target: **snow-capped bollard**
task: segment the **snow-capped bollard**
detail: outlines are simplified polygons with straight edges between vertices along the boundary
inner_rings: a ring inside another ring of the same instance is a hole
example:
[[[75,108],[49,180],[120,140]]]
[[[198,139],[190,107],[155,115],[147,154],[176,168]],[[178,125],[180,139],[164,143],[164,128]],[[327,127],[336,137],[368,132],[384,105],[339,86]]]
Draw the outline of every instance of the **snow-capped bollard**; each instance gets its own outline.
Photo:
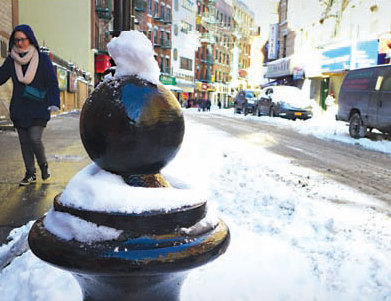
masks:
[[[156,82],[156,73],[134,67],[131,72],[121,73],[121,51],[110,45],[109,50],[117,64],[116,76],[100,84],[86,101],[80,116],[80,131],[83,144],[94,163],[84,169],[72,178],[63,193],[55,198],[53,208],[33,225],[29,235],[30,248],[36,256],[57,267],[70,271],[79,282],[85,300],[178,300],[181,285],[188,270],[206,263],[216,258],[225,251],[229,243],[229,229],[222,220],[215,218],[208,212],[205,199],[181,183],[169,183],[159,171],[176,155],[182,142],[184,131],[184,119],[178,102],[171,92]],[[123,39],[128,35],[132,45],[140,44],[147,50],[145,39],[137,32],[127,32]],[[153,64],[139,53],[135,60]],[[117,50],[117,60],[114,54]]]

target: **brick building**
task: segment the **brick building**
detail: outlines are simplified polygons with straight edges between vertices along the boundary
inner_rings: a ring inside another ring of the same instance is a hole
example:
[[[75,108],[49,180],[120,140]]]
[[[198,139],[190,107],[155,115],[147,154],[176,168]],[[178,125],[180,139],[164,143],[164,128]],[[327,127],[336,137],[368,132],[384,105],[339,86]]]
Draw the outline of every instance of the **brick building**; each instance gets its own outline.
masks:
[[[10,0],[0,0],[0,64],[2,65],[5,59],[8,55],[8,45],[10,34],[14,26],[18,25],[18,1]],[[0,120],[8,119],[8,107],[12,92],[12,83],[10,79],[9,81],[0,87]]]

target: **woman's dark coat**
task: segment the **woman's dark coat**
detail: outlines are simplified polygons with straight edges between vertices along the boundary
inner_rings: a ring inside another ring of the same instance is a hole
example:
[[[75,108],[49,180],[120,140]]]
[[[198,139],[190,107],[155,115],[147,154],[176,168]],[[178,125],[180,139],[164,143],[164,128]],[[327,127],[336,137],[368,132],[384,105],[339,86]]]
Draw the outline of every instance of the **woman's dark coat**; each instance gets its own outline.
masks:
[[[0,68],[0,85],[4,84],[11,76],[13,83],[13,91],[10,106],[10,115],[15,127],[27,128],[33,125],[45,125],[50,119],[50,112],[48,109],[49,106],[55,106],[60,107],[60,98],[57,77],[52,62],[47,54],[39,52],[39,64],[34,79],[29,85],[39,89],[46,91],[46,96],[43,102],[34,101],[22,96],[26,85],[18,81],[15,70],[14,61],[10,55],[6,59],[4,63]],[[14,35],[16,31],[22,31],[29,39],[31,44],[39,50],[39,46],[32,30],[28,25],[18,25],[13,31],[10,38],[9,49],[10,52],[13,46]],[[21,67],[24,73],[26,71],[28,64]]]

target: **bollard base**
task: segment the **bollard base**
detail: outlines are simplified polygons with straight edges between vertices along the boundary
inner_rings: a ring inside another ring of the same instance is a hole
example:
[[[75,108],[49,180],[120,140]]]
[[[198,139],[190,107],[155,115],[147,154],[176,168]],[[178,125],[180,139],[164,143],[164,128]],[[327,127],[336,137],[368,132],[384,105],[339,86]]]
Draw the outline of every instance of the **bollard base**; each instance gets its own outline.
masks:
[[[124,301],[140,300],[147,301],[163,300],[168,301],[179,301],[180,290],[187,273],[183,272],[184,273],[171,273],[162,275],[128,276],[118,276],[114,277],[110,276],[101,276],[91,275],[73,274],[81,286],[84,298],[84,301],[105,301],[109,300]]]

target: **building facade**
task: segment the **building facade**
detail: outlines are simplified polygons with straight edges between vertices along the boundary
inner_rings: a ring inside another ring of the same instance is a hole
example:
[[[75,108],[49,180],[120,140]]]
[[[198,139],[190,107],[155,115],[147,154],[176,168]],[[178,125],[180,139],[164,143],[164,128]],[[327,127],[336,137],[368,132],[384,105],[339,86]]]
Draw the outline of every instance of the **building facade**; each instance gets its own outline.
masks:
[[[172,37],[172,74],[175,79],[175,87],[173,88],[180,102],[184,102],[188,103],[195,98],[195,80],[194,76],[195,70],[195,52],[199,44],[198,39],[199,37],[196,31],[196,18],[197,8],[195,0],[188,0],[184,1],[174,0],[173,4],[172,17],[173,34]]]
[[[270,32],[267,43],[270,51],[270,45],[274,45],[278,56],[268,60],[266,64],[267,70],[265,76],[271,84],[285,84],[298,86],[303,90],[325,110],[325,100],[328,94],[333,91],[337,101],[340,87],[347,70],[389,63],[391,55],[391,18],[387,15],[391,7],[391,2],[386,0],[372,0],[368,1],[358,0],[347,1],[343,0],[328,1],[306,0],[289,1],[285,0],[279,0],[279,20],[277,24],[270,24],[276,34],[277,45],[273,40],[273,36]]]
[[[250,66],[251,46],[252,37],[258,33],[254,23],[254,15],[247,6],[247,5],[242,2],[237,0],[232,0],[233,14],[233,56],[231,74],[232,79],[231,84],[231,93],[234,94],[239,90],[251,88],[248,84],[248,74]]]
[[[14,26],[18,25],[18,2],[11,0],[0,0],[0,66],[4,63],[5,58],[8,56],[8,46],[10,35]],[[8,107],[12,93],[12,83],[10,79],[9,81],[0,87],[0,121],[5,121],[6,123],[9,119]]]

